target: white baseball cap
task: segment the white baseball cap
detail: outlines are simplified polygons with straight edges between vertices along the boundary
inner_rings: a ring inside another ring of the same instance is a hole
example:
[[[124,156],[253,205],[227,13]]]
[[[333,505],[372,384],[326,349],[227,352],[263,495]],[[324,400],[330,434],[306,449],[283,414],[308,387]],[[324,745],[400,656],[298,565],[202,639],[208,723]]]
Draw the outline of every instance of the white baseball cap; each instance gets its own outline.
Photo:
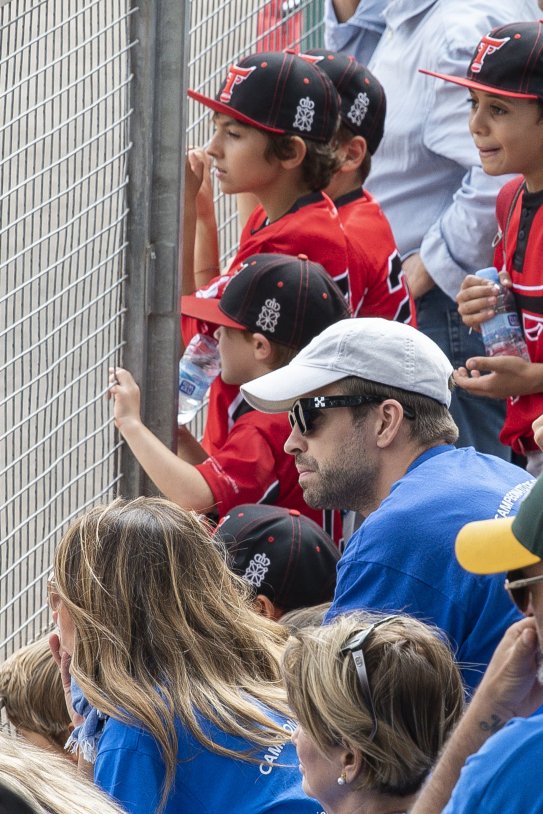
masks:
[[[406,390],[429,397],[448,407],[451,400],[449,382],[453,369],[448,359],[435,342],[418,330],[405,324],[376,317],[342,320],[328,327],[316,337],[285,366],[242,385],[241,390],[248,403],[260,411],[274,413],[289,410],[296,399],[344,378],[352,376]]]

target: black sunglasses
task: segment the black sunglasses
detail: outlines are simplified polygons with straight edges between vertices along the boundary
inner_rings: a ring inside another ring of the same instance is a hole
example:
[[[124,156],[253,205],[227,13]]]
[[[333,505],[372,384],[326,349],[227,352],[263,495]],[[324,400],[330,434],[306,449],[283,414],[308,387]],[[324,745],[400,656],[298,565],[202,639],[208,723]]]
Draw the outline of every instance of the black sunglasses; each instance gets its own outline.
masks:
[[[511,599],[521,613],[526,614],[530,600],[530,586],[539,582],[543,581],[543,575],[539,575],[531,578],[519,578],[523,571],[510,571],[507,575],[504,586]]]
[[[291,428],[297,427],[302,435],[309,433],[312,429],[315,421],[322,409],[359,406],[365,404],[375,404],[382,403],[384,399],[380,397],[340,395],[336,396],[317,396],[298,399],[293,405],[288,415]],[[409,419],[414,419],[415,415],[413,410],[402,405],[405,417]]]
[[[362,695],[372,719],[372,729],[369,738],[372,742],[376,734],[378,725],[364,657],[363,647],[369,636],[374,632],[376,628],[397,618],[398,617],[392,615],[381,619],[371,625],[354,636],[340,650],[342,656],[351,653],[356,670]]]

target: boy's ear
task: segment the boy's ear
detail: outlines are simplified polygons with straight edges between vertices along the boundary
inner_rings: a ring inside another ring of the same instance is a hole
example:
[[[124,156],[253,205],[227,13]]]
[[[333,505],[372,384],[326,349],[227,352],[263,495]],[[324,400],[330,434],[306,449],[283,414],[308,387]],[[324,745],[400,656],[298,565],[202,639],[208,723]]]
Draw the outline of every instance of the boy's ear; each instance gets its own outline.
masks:
[[[291,154],[289,158],[284,159],[280,159],[281,166],[286,169],[294,169],[302,164],[307,152],[307,146],[304,140],[298,136],[291,136],[289,144],[291,148]]]
[[[253,333],[251,336],[251,341],[255,360],[261,362],[268,363],[273,357],[273,351],[271,343],[267,337],[260,333]]]
[[[355,134],[348,143],[343,145],[344,157],[341,166],[340,171],[348,172],[358,170],[362,164],[366,156],[367,150],[367,143],[364,137]]]

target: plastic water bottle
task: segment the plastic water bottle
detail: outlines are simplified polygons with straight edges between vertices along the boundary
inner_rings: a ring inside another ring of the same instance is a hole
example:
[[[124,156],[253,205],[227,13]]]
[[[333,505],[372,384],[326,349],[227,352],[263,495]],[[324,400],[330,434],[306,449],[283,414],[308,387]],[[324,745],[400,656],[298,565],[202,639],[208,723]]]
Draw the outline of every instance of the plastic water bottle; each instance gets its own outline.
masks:
[[[217,341],[214,337],[204,334],[196,334],[187,346],[179,364],[179,390],[178,425],[187,424],[196,414],[203,402],[208,389],[212,382],[220,372],[220,360]]]
[[[489,280],[498,286],[495,316],[481,324],[481,333],[487,356],[518,356],[530,362],[529,354],[523,334],[513,293],[511,289],[503,286],[500,282],[498,272],[494,266],[477,271],[476,276]]]

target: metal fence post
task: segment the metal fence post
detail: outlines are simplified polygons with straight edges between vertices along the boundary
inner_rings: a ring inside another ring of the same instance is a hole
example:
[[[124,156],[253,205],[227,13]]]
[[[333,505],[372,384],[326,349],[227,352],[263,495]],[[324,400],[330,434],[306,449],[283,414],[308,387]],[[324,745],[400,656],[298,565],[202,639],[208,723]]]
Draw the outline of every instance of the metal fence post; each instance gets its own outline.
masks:
[[[133,113],[131,124],[132,146],[129,168],[128,202],[129,206],[125,334],[125,344],[122,362],[133,374],[141,387],[143,421],[168,446],[173,447],[177,415],[177,371],[179,355],[178,276],[180,205],[183,193],[185,138],[184,108],[188,47],[189,3],[178,0],[143,0],[132,20],[132,38],[137,41],[132,53],[133,78],[132,87]],[[157,492],[155,487],[138,465],[127,446],[123,445],[121,452],[121,493],[127,497]]]

